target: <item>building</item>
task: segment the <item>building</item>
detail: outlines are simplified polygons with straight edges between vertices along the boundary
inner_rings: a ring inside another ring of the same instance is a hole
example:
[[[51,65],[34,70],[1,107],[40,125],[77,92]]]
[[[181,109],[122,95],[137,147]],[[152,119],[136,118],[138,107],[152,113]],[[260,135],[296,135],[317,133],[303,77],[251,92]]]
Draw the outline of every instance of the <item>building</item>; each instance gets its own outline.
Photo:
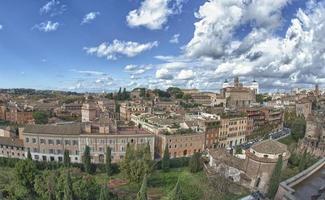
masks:
[[[145,105],[141,104],[135,104],[130,102],[128,103],[121,103],[120,108],[120,116],[121,120],[123,120],[127,121],[131,120],[131,115],[134,114],[140,114],[149,112],[149,108]]]
[[[209,171],[213,171],[218,173],[227,178],[253,191],[259,191],[263,193],[266,193],[269,186],[269,182],[275,166],[280,155],[283,159],[283,164],[282,169],[285,169],[287,163],[290,156],[290,153],[285,145],[273,140],[265,140],[260,142],[253,145],[250,149],[246,150],[245,156],[243,159],[233,156],[225,151],[224,149],[219,149],[209,150],[208,154],[209,158]]]
[[[237,77],[235,77],[233,86],[223,88],[222,91],[223,96],[227,99],[227,107],[234,108],[236,108],[249,107],[251,104],[256,102],[256,95],[255,91],[248,87],[244,87],[242,83],[239,82],[239,78]]]
[[[171,158],[187,157],[191,156],[195,153],[198,152],[202,152],[204,149],[205,139],[205,135],[206,134],[202,133],[192,132],[194,133],[173,133],[175,134],[162,133],[158,134],[156,138],[156,150],[159,157],[163,157],[163,153],[166,146],[168,147],[168,150]]]
[[[306,120],[308,117],[312,112],[312,102],[307,98],[303,98],[299,100],[296,103],[296,114],[297,116],[301,116],[305,118]]]
[[[82,106],[81,112],[82,116],[82,122],[90,122],[95,120],[98,116],[97,106],[93,103],[84,103]]]
[[[287,146],[281,143],[274,140],[265,140],[261,142],[256,144],[255,144],[246,152],[245,167],[245,172],[248,177],[250,177],[251,181],[249,187],[256,189],[263,193],[267,192],[269,182],[274,168],[278,160],[279,156],[282,156],[283,162],[282,170],[286,168],[288,160],[290,156],[290,152],[288,151]]]
[[[21,159],[25,158],[25,153],[23,143],[23,141],[18,138],[10,137],[4,137],[0,136],[0,157],[13,158],[17,158]]]
[[[325,155],[325,124],[324,115],[315,113],[315,114],[309,116],[306,121],[306,132],[304,138],[300,140],[298,145],[301,151],[307,150],[309,153],[314,155],[318,157],[324,157]]]
[[[85,123],[82,124],[76,123],[74,124],[50,125],[31,125],[24,128],[21,138],[24,142],[25,152],[30,151],[33,159],[41,161],[55,161],[62,162],[65,150],[69,151],[71,162],[80,163],[82,160],[82,156],[86,146],[89,146],[91,151],[92,162],[97,163],[104,163],[105,153],[108,146],[112,149],[112,161],[117,162],[124,158],[127,144],[129,143],[137,145],[144,145],[149,143],[153,159],[154,153],[155,136],[141,129],[131,127],[127,128],[120,128],[113,124],[109,125],[100,125]]]
[[[27,110],[20,108],[17,106],[9,106],[6,111],[5,114],[5,120],[8,121],[19,124],[30,124],[34,123],[33,113],[32,110]]]
[[[277,200],[292,200],[309,199],[320,200],[325,199],[325,159],[324,157],[310,167],[296,175],[280,183],[277,193],[274,199]]]

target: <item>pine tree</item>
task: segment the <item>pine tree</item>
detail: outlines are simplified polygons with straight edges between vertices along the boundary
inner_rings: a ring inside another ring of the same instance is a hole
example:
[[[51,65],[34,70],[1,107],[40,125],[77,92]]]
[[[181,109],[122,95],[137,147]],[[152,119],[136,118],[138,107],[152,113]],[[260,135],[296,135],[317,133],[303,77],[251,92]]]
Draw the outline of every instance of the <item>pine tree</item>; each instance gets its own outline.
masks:
[[[268,191],[268,198],[269,196],[272,200],[275,195],[277,191],[279,184],[281,180],[281,174],[283,162],[282,156],[279,156],[279,157],[275,166],[272,173],[272,177],[271,175]]]
[[[168,200],[183,200],[183,196],[179,181],[179,178],[174,188],[171,192],[168,197]]]
[[[306,167],[307,159],[307,150],[305,150],[302,157],[301,158],[299,162],[298,169],[299,167],[299,171],[303,171]]]
[[[194,173],[199,172],[202,168],[202,163],[200,159],[200,153],[194,153],[189,162],[189,166],[190,172]]]
[[[32,160],[32,156],[30,150],[28,149],[27,155],[27,159],[30,160]]]
[[[70,173],[68,170],[67,176],[65,182],[64,195],[63,199],[66,200],[71,200],[75,199],[73,197],[73,195],[72,181],[71,178]]]
[[[149,199],[147,197],[147,176],[145,173],[141,187],[138,193],[137,192],[137,196],[136,200],[145,200]]]
[[[64,165],[65,167],[69,167],[70,165],[70,161],[69,150],[64,150]]]
[[[109,191],[107,185],[105,185],[101,188],[99,200],[109,200],[110,198]]]
[[[92,169],[91,164],[90,149],[90,148],[91,147],[87,146],[86,145],[83,157],[83,163],[85,172],[90,173],[91,173],[91,167]]]
[[[165,173],[166,172],[169,170],[170,166],[170,159],[168,147],[168,144],[166,143],[163,156],[162,163],[162,169]]]
[[[106,172],[108,176],[112,175],[113,169],[112,171],[111,156],[111,148],[108,146],[106,149]]]

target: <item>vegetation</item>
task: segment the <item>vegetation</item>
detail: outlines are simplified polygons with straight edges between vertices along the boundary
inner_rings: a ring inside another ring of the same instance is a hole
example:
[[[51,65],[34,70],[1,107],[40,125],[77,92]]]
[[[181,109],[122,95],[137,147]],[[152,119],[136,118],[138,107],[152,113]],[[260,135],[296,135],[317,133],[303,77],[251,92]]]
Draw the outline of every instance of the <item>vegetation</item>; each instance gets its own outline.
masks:
[[[168,144],[166,143],[163,156],[162,161],[162,170],[165,172],[169,171],[170,167],[170,157],[168,148]]]
[[[64,166],[69,167],[70,165],[71,160],[70,159],[69,152],[70,151],[66,150],[64,152],[64,160],[63,158],[64,162],[63,160]]]
[[[90,173],[92,172],[91,155],[90,157],[90,147],[88,146],[86,146],[84,152],[82,159],[84,167],[85,172]]]
[[[269,196],[272,200],[273,199],[277,191],[279,184],[281,180],[281,176],[282,170],[283,161],[282,156],[279,156],[279,157],[276,164],[274,169],[273,170],[270,180],[268,191],[268,198]]]
[[[189,168],[190,172],[195,173],[196,173],[202,170],[203,164],[201,158],[201,154],[196,152],[196,153],[193,154],[189,162]]]
[[[50,117],[49,113],[42,111],[36,111],[34,112],[33,113],[33,117],[34,119],[36,124],[46,124],[48,123],[49,115]]]
[[[182,200],[183,198],[183,196],[182,191],[180,187],[179,180],[178,180],[174,188],[169,195],[168,200]]]
[[[289,128],[291,129],[291,133],[294,140],[297,141],[302,138],[304,137],[306,128],[306,122],[304,118],[302,117],[297,117],[295,112],[290,112],[286,111],[284,117],[284,125]]]
[[[106,172],[108,176],[112,175],[113,172],[111,160],[111,148],[109,147],[107,147],[106,152],[106,163],[105,161]]]
[[[145,174],[143,180],[139,193],[138,191],[136,200],[146,200],[148,199],[147,194],[147,177]]]
[[[148,149],[148,145],[144,146],[137,146],[137,148],[133,145],[128,144],[126,150],[126,154],[124,159],[121,164],[121,170],[122,172],[129,181],[139,183],[143,178],[145,174],[149,174],[151,172],[153,165],[151,159],[150,146]]]
[[[272,97],[266,94],[256,94],[256,102],[261,103],[259,104],[263,104],[265,102],[271,101],[272,99]]]

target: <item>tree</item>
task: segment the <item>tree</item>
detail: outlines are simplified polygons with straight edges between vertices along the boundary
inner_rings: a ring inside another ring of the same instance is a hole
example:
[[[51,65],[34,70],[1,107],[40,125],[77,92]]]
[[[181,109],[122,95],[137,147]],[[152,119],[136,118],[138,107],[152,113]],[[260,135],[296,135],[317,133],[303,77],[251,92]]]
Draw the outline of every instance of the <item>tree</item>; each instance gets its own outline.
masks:
[[[31,195],[35,194],[34,187],[35,179],[38,173],[38,172],[37,168],[35,164],[32,160],[26,159],[28,160],[20,160],[15,166],[15,174],[17,178],[19,184],[27,189]]]
[[[268,197],[272,199],[273,199],[277,191],[279,184],[281,180],[281,176],[283,161],[281,154],[278,158],[277,162],[273,170],[270,180],[268,191]]]
[[[64,166],[69,167],[70,166],[70,162],[71,162],[69,154],[69,150],[64,150]]]
[[[92,168],[91,163],[90,148],[89,146],[86,146],[84,151],[83,158],[83,163],[85,172],[90,173],[91,173]]]
[[[74,199],[73,192],[72,182],[69,170],[67,173],[67,176],[65,182],[64,195],[63,199],[66,200],[72,200]]]
[[[301,158],[300,158],[298,167],[299,171],[304,171],[302,170],[306,169],[307,161],[307,150],[305,150]]]
[[[152,167],[152,163],[151,158],[149,160],[146,152],[147,147],[138,147],[136,150],[133,145],[128,144],[126,150],[125,159],[122,161],[121,166],[121,170],[126,177],[128,179],[132,182],[136,182],[138,183],[142,180],[144,175],[149,173],[151,171]]]
[[[147,197],[147,175],[144,175],[143,181],[139,192],[138,191],[136,200],[145,200],[149,199]]]
[[[171,192],[168,197],[168,200],[183,200],[183,196],[179,181],[179,178],[174,188]]]
[[[197,153],[197,152],[193,154],[189,162],[189,166],[190,172],[194,173],[199,172],[202,168],[202,162],[200,157],[201,157],[200,153]]]
[[[30,150],[28,149],[27,155],[27,159],[30,160],[32,160],[32,158]]]
[[[110,196],[108,188],[106,184],[103,186],[102,187],[100,193],[100,195],[99,200],[109,200],[110,198]]]
[[[166,143],[163,156],[162,163],[162,169],[165,173],[166,172],[169,170],[170,166],[170,157],[168,148],[168,144]]]
[[[150,148],[150,145],[148,141],[144,149],[143,154],[144,154],[143,157],[145,161],[150,163],[152,160]]]
[[[111,148],[108,146],[106,149],[106,172],[108,176],[112,175],[113,169],[112,171],[111,156]]]
[[[33,117],[34,119],[36,124],[47,124],[48,122],[49,114],[45,112],[41,111],[36,111],[33,113]]]
[[[56,198],[56,186],[58,174],[56,171],[45,171],[41,174],[43,175],[39,175],[36,177],[34,187],[37,194],[40,198],[41,199],[55,200]]]

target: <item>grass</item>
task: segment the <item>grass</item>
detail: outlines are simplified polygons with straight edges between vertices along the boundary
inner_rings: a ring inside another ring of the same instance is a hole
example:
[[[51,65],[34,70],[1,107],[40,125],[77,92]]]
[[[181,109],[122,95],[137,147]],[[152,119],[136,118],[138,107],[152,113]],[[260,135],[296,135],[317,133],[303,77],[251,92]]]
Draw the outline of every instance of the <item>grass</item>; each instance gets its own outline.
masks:
[[[281,139],[278,141],[280,142],[287,145],[287,146],[291,146],[289,145],[297,143],[296,141],[291,134],[289,135],[288,136]]]

